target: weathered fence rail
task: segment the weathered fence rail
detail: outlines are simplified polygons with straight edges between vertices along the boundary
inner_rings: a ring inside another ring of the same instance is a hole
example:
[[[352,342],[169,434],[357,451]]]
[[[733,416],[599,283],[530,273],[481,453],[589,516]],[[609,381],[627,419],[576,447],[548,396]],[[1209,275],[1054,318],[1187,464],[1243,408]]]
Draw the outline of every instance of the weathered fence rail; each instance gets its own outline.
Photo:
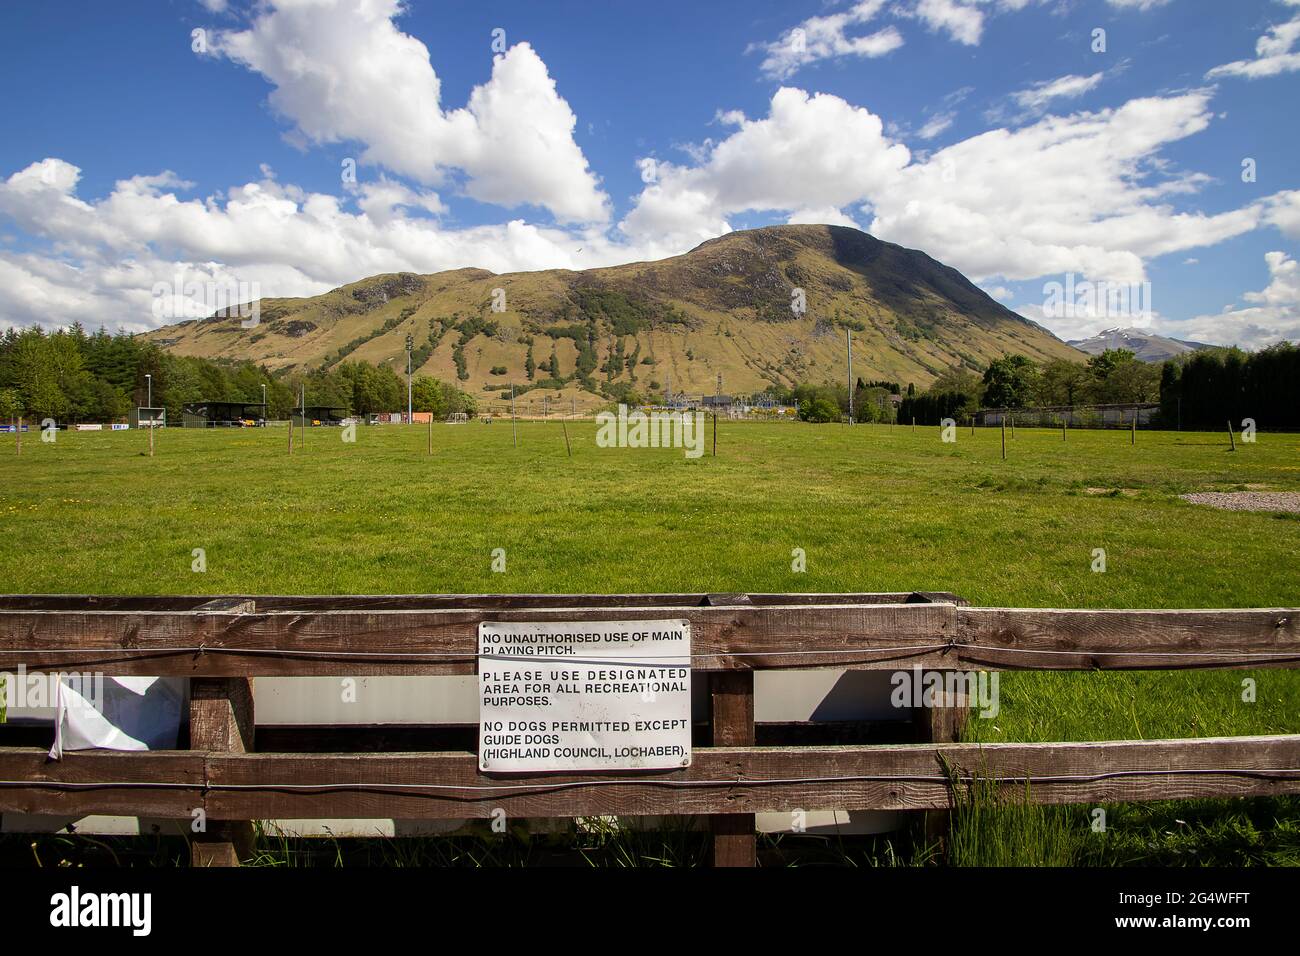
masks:
[[[1294,668],[1300,665],[1298,609],[1097,611],[968,607],[950,593],[742,594],[276,597],[170,597],[0,596],[0,670],[104,670],[112,674],[192,677],[188,751],[77,752],[51,762],[42,748],[0,747],[0,811],[63,815],[113,814],[188,819],[200,808],[214,824],[194,845],[195,864],[236,863],[251,820],[329,818],[485,818],[500,810],[514,817],[699,814],[713,819],[716,863],[754,862],[754,813],[802,809],[947,810],[957,788],[986,779],[1044,804],[1300,793],[1300,735],[1074,743],[958,744],[966,709],[960,699],[920,713],[914,723],[920,743],[755,746],[754,670],[801,668],[892,670]],[[708,675],[712,714],[689,767],[676,770],[569,774],[493,775],[480,772],[472,748],[443,752],[257,752],[254,725],[253,677],[473,674],[479,622],[656,619],[668,612],[691,623],[693,669]]]

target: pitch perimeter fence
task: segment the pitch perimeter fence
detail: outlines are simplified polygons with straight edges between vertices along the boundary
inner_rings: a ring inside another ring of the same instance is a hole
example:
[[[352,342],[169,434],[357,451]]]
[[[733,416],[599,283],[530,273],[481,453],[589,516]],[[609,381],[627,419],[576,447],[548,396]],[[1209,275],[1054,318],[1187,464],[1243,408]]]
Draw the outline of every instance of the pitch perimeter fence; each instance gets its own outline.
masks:
[[[1171,670],[1213,668],[1296,668],[1300,663],[1299,609],[1195,610],[1078,610],[970,607],[950,593],[916,593],[135,597],[0,595],[0,669],[189,677],[188,749],[144,752],[82,751],[51,762],[44,747],[0,746],[0,812],[80,817],[101,814],[209,821],[191,843],[194,865],[236,865],[251,841],[251,821],[274,819],[451,819],[576,817],[598,815],[704,815],[711,821],[715,865],[752,865],[755,861],[755,813],[808,809],[948,811],[977,783],[1041,804],[1300,794],[1300,735],[1117,741],[977,744],[959,742],[968,704],[957,696],[911,714],[911,742],[845,742],[808,726],[755,724],[754,675],[757,670],[817,668],[939,672],[994,670]],[[253,680],[258,676],[475,675],[478,625],[484,622],[597,622],[663,618],[667,613],[690,622],[692,671],[708,681],[708,721],[695,727],[691,766],[672,770],[498,775],[479,771],[473,727],[421,739],[457,741],[437,750],[384,744],[392,728],[350,728],[342,749],[338,727],[318,726],[278,732],[255,727]]]

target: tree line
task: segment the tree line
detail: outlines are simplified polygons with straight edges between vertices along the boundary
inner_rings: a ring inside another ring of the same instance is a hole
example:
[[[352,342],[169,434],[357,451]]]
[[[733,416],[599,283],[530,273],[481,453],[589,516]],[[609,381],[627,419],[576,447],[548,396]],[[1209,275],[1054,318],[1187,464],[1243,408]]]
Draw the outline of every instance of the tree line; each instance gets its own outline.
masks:
[[[982,374],[963,366],[944,373],[925,391],[905,398],[899,408],[899,420],[934,426],[946,418],[962,421],[982,408],[1018,408],[1107,404],[1148,403],[1159,400],[1161,367],[1139,360],[1132,351],[1114,348],[1080,362],[1057,358],[1040,364],[1023,355],[1005,355],[990,362]]]
[[[776,387],[770,390],[777,404],[797,407],[800,420],[818,423],[837,422],[848,416],[850,411],[849,392],[846,385],[820,384],[801,384],[793,387]],[[858,378],[855,384],[852,406],[853,419],[858,422],[889,422],[894,420],[894,405],[891,396],[899,393],[900,384],[886,381],[868,381]]]
[[[1021,408],[1107,404],[1159,403],[1159,426],[1169,428],[1217,429],[1252,417],[1261,427],[1300,428],[1300,348],[1284,342],[1251,354],[1236,348],[1201,349],[1158,364],[1140,361],[1131,350],[1111,349],[1081,362],[1058,359],[1039,364],[1023,355],[1005,355],[991,362],[982,374],[963,367],[944,372],[926,391],[903,398],[898,414],[900,421],[936,426],[946,417],[960,422],[981,408]]]
[[[1160,391],[1161,419],[1170,426],[1218,430],[1231,420],[1238,428],[1242,419],[1253,418],[1260,428],[1300,429],[1300,347],[1284,342],[1253,353],[1247,353],[1237,349],[1219,349],[1190,353],[1164,363],[1161,373]]]
[[[123,333],[111,335],[102,329],[90,335],[79,323],[47,333],[39,328],[9,329],[0,338],[0,418],[7,420],[22,416],[35,423],[49,417],[60,423],[122,421],[134,408],[151,404],[166,409],[169,422],[180,423],[184,404],[203,401],[261,402],[264,395],[270,419],[286,419],[306,388],[306,404],[339,407],[351,415],[398,411],[406,408],[406,382],[392,367],[348,360],[328,369],[272,372],[250,361],[216,360],[168,353],[154,343]],[[412,386],[414,409],[441,417],[451,412],[477,413],[477,399],[455,387],[426,376],[418,376]]]

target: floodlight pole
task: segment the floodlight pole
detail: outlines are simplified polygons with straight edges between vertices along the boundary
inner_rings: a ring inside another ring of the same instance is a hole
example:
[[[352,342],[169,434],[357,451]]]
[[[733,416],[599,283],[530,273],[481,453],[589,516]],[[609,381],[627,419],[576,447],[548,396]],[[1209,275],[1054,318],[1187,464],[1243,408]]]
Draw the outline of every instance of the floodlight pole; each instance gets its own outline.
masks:
[[[851,329],[846,328],[846,347],[848,371],[848,411],[849,425],[853,425],[854,421],[854,393],[852,369]]]
[[[412,379],[412,360],[413,338],[409,333],[406,337],[406,350],[408,358],[408,403],[407,424],[413,424]]]
[[[152,378],[151,374],[146,374],[147,384],[147,398],[146,405],[152,409],[152,400],[151,396],[152,392]]]

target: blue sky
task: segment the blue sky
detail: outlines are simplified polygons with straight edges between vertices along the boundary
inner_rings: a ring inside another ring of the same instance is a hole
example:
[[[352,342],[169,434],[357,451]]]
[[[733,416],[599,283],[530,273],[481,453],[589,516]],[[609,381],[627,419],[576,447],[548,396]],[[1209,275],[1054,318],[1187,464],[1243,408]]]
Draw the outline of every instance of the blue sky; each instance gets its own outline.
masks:
[[[0,325],[86,323],[139,330],[181,317],[159,309],[159,285],[189,285],[199,312],[214,283],[250,283],[264,295],[309,295],[376,272],[481,266],[492,269],[579,268],[674,255],[726,230],[803,220],[849,223],[955,266],[1005,303],[1068,338],[1120,324],[1252,348],[1300,335],[1300,177],[1293,103],[1300,78],[1300,0],[861,0],[837,3],[477,3],[424,0],[142,0],[130,3],[12,0],[0,15],[0,69],[9,94],[0,149]],[[1065,315],[1044,313],[1044,283],[1075,279],[1149,284],[1152,315],[1130,318],[1092,309]],[[1242,181],[1244,159],[1254,160],[1254,182]],[[356,183],[341,175],[346,160],[356,161]]]

